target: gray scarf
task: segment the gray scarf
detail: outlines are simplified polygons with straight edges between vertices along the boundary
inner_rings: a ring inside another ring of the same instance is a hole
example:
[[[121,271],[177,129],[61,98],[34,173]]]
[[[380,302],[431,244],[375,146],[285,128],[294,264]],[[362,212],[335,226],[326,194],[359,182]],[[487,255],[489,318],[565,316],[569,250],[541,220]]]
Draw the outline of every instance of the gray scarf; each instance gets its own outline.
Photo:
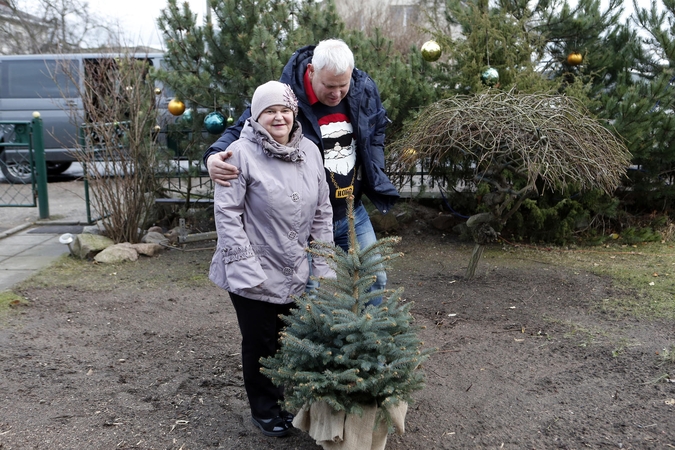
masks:
[[[299,150],[300,142],[303,136],[301,126],[297,121],[294,124],[287,144],[283,145],[274,140],[264,127],[249,117],[248,122],[253,129],[256,142],[261,146],[264,151],[268,156],[278,158],[288,162],[298,162],[304,160],[304,153]]]

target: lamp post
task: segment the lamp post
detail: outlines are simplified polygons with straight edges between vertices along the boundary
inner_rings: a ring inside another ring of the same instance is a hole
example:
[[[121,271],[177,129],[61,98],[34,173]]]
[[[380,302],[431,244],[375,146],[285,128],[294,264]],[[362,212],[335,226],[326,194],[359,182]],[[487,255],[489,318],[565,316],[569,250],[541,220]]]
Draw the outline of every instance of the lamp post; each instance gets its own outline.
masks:
[[[74,236],[73,235],[69,233],[65,233],[59,237],[59,242],[62,244],[67,245],[71,254],[73,254],[73,250],[72,249],[71,244],[74,240]]]

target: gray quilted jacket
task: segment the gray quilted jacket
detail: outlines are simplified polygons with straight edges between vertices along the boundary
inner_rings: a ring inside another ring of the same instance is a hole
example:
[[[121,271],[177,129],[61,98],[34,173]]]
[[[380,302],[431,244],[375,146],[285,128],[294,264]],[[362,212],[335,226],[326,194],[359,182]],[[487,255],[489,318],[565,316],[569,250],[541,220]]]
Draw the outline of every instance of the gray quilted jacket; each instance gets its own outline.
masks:
[[[232,144],[233,156],[229,162],[239,168],[240,176],[231,182],[231,187],[216,186],[214,197],[214,210],[218,240],[217,249],[212,259],[209,277],[219,287],[247,298],[281,304],[293,302],[291,296],[303,293],[309,275],[309,265],[305,250],[310,239],[333,243],[332,212],[321,154],[313,143],[302,135],[300,129],[293,133],[290,144],[295,146],[294,154],[301,156],[295,161],[274,157],[262,147],[265,132],[255,131],[248,121],[239,139]],[[335,277],[334,273],[323,259],[312,258],[314,276]],[[285,147],[282,151],[293,150]]]

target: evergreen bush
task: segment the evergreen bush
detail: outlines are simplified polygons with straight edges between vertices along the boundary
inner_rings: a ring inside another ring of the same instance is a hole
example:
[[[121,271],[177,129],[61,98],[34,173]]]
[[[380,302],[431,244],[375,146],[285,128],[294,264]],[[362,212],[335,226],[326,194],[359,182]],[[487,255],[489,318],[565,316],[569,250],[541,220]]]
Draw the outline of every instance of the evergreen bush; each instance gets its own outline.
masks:
[[[335,279],[321,279],[319,288],[296,299],[297,308],[284,318],[287,326],[281,337],[282,348],[275,356],[262,360],[262,372],[276,384],[286,386],[285,408],[294,411],[320,401],[325,402],[336,411],[344,411],[348,414],[360,414],[363,406],[375,403],[386,416],[386,408],[397,405],[401,401],[410,402],[412,393],[424,387],[424,374],[420,366],[434,350],[424,348],[417,335],[418,329],[410,312],[414,303],[401,300],[403,289],[370,291],[376,273],[402,254],[393,252],[393,246],[401,239],[396,237],[383,238],[367,248],[360,249],[356,240],[353,221],[353,205],[349,204],[348,212],[350,227],[350,249],[347,253],[331,244],[314,243],[310,252],[314,258],[323,257],[331,261],[337,275]],[[377,306],[368,303],[378,297],[383,297],[382,303]]]

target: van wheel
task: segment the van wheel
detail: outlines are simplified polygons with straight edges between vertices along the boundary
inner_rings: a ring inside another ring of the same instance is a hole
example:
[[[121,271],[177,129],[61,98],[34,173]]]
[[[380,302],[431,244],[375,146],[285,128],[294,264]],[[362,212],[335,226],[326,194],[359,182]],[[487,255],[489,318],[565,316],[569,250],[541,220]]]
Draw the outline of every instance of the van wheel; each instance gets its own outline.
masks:
[[[4,176],[9,183],[18,184],[30,184],[32,180],[32,173],[30,165],[28,162],[23,162],[19,163],[13,162],[5,162],[7,163],[0,162],[0,168]]]
[[[70,168],[72,164],[71,162],[52,163],[48,162],[47,163],[47,174],[50,175],[58,175],[64,172]]]

